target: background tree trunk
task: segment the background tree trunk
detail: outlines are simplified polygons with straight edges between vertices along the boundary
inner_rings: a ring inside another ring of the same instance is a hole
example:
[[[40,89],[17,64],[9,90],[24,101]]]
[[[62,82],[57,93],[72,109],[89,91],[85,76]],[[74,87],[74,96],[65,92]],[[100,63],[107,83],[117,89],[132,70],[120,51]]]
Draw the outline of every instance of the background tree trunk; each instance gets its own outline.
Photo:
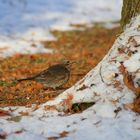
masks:
[[[123,0],[122,14],[121,12],[122,16],[121,21],[121,27],[124,28],[126,24],[128,24],[130,21],[132,17],[134,17],[140,13],[140,0]]]

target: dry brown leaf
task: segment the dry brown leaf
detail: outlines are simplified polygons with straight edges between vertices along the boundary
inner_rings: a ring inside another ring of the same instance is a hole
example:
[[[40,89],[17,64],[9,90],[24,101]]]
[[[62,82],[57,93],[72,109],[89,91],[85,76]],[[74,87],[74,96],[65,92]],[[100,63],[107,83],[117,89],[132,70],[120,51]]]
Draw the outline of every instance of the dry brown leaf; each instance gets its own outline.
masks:
[[[133,110],[139,113],[140,113],[140,96],[138,97],[134,100],[134,106]]]
[[[128,39],[128,43],[131,43],[132,42],[135,47],[137,44],[137,42],[133,36],[132,36]]]
[[[56,140],[60,138],[58,137],[49,137],[46,139],[51,140]]]
[[[19,131],[15,131],[14,133],[19,134],[23,132],[23,130],[17,130]]]
[[[69,112],[71,112],[72,107],[72,103],[73,95],[69,94],[68,94],[66,99],[63,100],[60,104],[65,107],[65,105],[68,109],[66,110]]]
[[[78,91],[86,89],[87,87],[84,83],[81,88],[80,86],[79,90],[78,88],[77,91]]]
[[[60,137],[62,138],[67,136],[69,133],[68,131],[64,131],[60,133]]]
[[[10,116],[10,113],[7,111],[0,109],[0,116]]]
[[[22,111],[18,113],[21,114],[23,116],[28,116],[29,114],[29,112],[25,111],[27,112]]]
[[[123,48],[118,48],[118,51],[120,54],[125,53],[125,49]]]
[[[132,77],[132,76],[126,69],[123,64],[121,64],[120,69],[120,70],[123,75],[123,80],[125,85],[134,92],[139,94],[140,92],[140,87],[135,87],[134,84]]]
[[[44,106],[44,108],[45,111],[52,110],[56,110],[56,106],[54,105],[48,105]]]
[[[115,88],[119,88],[121,84],[120,81],[115,80],[113,81],[113,85]]]
[[[128,103],[130,104],[126,104],[125,103],[124,108],[133,110],[134,108],[134,104],[132,103]]]
[[[136,112],[140,113],[140,97],[137,97],[134,101],[133,103],[126,104],[123,106],[127,109],[130,109]]]

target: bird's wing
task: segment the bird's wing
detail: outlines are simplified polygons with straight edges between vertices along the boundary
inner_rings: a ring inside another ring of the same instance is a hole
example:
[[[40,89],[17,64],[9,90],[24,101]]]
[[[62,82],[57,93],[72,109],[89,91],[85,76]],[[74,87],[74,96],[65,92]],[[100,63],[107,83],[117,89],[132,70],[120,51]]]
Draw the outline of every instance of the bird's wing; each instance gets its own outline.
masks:
[[[53,77],[53,73],[52,75],[51,71],[45,70],[39,73],[40,74],[35,75],[35,79],[39,79],[42,80],[40,79],[44,80],[50,78],[48,77]]]

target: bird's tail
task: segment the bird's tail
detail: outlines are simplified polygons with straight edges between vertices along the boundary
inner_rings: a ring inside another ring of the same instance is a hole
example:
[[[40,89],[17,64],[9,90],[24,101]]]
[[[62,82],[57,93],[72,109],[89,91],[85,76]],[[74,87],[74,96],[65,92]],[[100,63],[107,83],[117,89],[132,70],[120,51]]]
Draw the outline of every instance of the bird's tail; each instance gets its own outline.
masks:
[[[33,80],[33,77],[29,77],[25,78],[18,79],[16,80],[20,82],[21,81],[29,80]]]

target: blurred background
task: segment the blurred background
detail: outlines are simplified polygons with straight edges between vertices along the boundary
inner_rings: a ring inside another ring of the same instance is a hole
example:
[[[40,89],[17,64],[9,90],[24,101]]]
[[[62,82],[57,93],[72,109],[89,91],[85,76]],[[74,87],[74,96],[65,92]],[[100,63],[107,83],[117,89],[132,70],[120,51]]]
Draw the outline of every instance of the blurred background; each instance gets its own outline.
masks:
[[[0,57],[10,56],[16,53],[29,53],[48,52],[52,51],[45,49],[38,41],[55,40],[54,36],[49,32],[52,30],[71,30],[75,28],[69,25],[74,24],[87,24],[89,25],[98,22],[106,22],[106,27],[112,28],[112,22],[115,22],[119,20],[121,15],[122,0],[97,0],[99,1],[91,0],[36,0],[1,0],[0,3],[0,47],[2,51],[0,53]],[[36,44],[36,47],[32,47],[32,44]]]

